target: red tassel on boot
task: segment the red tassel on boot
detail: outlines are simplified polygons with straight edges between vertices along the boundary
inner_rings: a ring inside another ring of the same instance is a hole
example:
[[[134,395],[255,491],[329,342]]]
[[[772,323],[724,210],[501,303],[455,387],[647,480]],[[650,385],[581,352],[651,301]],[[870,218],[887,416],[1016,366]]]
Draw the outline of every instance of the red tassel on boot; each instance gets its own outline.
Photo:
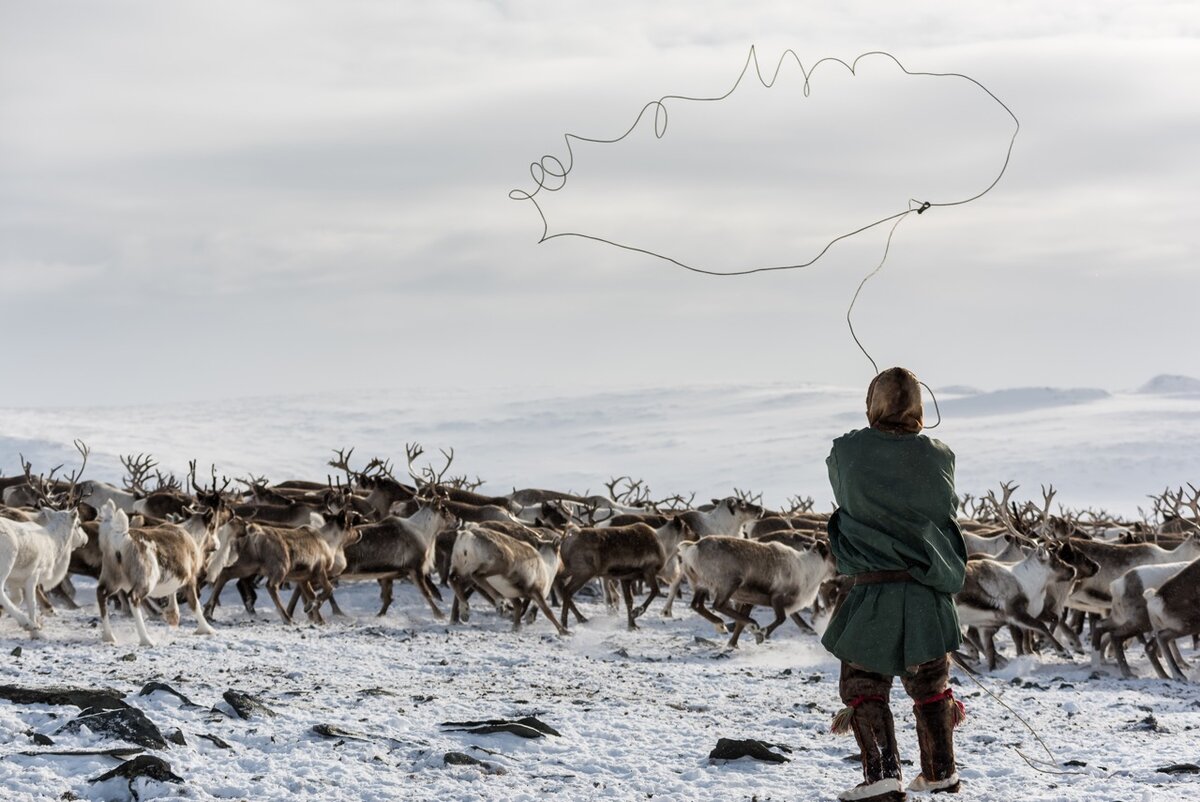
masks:
[[[845,734],[851,730],[851,721],[858,706],[867,701],[876,701],[886,703],[886,699],[880,695],[862,695],[854,698],[834,716],[830,729],[832,734]]]

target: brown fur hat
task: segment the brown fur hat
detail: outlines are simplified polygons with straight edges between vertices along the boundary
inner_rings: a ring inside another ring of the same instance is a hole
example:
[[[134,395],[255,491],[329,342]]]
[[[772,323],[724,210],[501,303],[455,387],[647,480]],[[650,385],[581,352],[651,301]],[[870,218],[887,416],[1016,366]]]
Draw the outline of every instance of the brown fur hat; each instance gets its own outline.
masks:
[[[893,367],[878,374],[869,386],[866,397],[867,417],[871,427],[885,431],[917,433],[923,428],[923,408],[920,385],[915,375],[909,370],[899,367]]]

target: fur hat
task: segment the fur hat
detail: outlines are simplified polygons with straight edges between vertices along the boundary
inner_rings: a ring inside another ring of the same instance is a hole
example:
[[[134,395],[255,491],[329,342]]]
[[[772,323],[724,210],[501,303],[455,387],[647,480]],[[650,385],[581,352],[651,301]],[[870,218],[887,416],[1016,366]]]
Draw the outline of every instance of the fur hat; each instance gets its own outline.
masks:
[[[923,428],[923,408],[920,385],[915,375],[909,370],[899,367],[893,367],[878,374],[869,386],[866,397],[867,417],[872,428],[898,433],[902,432],[917,433]]]

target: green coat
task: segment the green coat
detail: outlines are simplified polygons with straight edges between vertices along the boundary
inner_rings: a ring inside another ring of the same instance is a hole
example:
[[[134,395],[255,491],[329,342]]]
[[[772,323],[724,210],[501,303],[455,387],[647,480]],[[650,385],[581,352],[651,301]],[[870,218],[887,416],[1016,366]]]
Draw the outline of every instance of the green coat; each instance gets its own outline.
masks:
[[[907,569],[916,581],[854,586],[831,620],[822,638],[823,645],[838,658],[884,675],[899,675],[957,648],[962,636],[952,595],[961,590],[965,578],[966,548],[956,520],[958,501],[954,489],[954,453],[943,443],[920,434],[892,433],[870,428],[851,432],[835,440],[826,464],[838,508],[828,525],[830,543],[840,573],[851,575],[870,571]]]

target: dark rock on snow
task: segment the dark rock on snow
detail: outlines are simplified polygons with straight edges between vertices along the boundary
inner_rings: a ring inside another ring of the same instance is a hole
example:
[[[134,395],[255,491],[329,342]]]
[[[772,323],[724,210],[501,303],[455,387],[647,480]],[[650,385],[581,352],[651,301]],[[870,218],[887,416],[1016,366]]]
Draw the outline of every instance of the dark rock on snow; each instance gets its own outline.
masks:
[[[510,733],[525,738],[538,738],[546,735],[561,736],[558,731],[531,715],[517,720],[495,719],[479,721],[451,722],[444,722],[440,725],[447,731],[457,731],[481,734]]]
[[[92,783],[101,782],[117,777],[127,778],[130,782],[139,777],[146,777],[160,782],[183,783],[183,779],[172,772],[170,765],[160,758],[150,755],[141,755],[123,763],[110,771],[88,780]]]
[[[0,698],[19,704],[71,705],[86,710],[107,710],[129,708],[128,704],[123,701],[123,694],[110,689],[88,689],[64,687],[52,687],[40,689],[31,689],[10,685],[0,685]]]
[[[270,717],[277,716],[276,712],[265,705],[257,698],[247,693],[231,689],[223,693],[223,698],[240,718],[248,719],[255,715]]]
[[[158,681],[152,681],[145,684],[139,692],[138,696],[146,696],[156,692],[164,692],[176,697],[187,707],[200,707],[186,696],[169,685]]]
[[[155,749],[168,749],[168,743],[162,733],[155,724],[138,709],[131,707],[118,709],[84,713],[68,722],[56,732],[77,732],[83,726],[94,732],[100,732],[143,747]]]
[[[453,751],[445,753],[443,760],[446,765],[464,766],[476,766],[491,774],[501,775],[507,773],[504,768],[481,760],[465,753]]]
[[[710,760],[735,760],[743,757],[747,757],[768,762],[778,763],[789,762],[787,757],[771,749],[779,749],[791,753],[791,749],[785,745],[773,744],[753,739],[738,739],[720,738],[716,746],[709,754]]]

